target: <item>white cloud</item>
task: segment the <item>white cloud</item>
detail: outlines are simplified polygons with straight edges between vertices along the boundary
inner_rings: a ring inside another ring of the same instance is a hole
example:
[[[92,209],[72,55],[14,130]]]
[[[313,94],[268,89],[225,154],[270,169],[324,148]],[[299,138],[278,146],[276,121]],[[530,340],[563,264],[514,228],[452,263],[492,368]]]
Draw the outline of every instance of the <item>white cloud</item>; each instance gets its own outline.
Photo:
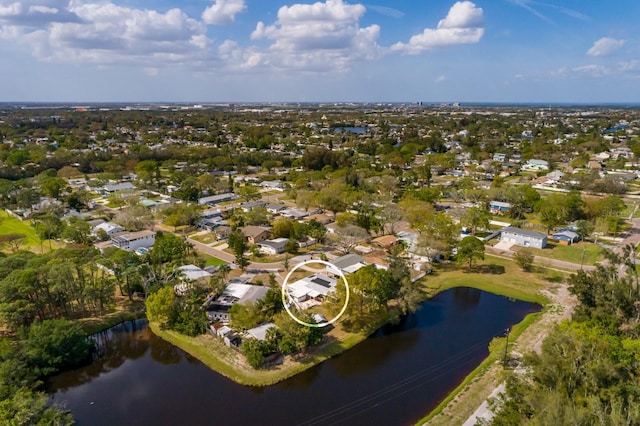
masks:
[[[348,4],[340,0],[328,0],[309,5],[299,4],[281,7],[278,12],[278,20],[271,26],[259,21],[251,35],[252,40],[266,39],[273,41],[262,58],[262,64],[278,68],[293,68],[320,71],[327,70],[345,70],[352,61],[374,59],[380,57],[382,50],[376,43],[381,29],[376,24],[361,29],[358,22],[367,9],[361,4]]]
[[[69,1],[61,0],[25,0],[18,2],[12,2],[5,0],[0,0],[0,26],[18,26],[32,28],[42,27],[52,22],[80,22],[79,17],[69,10]]]
[[[458,1],[450,9],[446,17],[438,22],[437,29],[425,28],[423,33],[412,36],[408,43],[398,42],[391,47],[391,50],[398,51],[410,54],[417,54],[425,50],[462,44],[473,44],[478,43],[484,34],[483,17],[483,9],[478,7],[473,3],[469,1]]]
[[[43,22],[36,28],[23,26],[21,30],[9,32],[3,29],[5,38],[10,34],[14,34],[15,40],[28,45],[35,56],[41,60],[83,63],[93,63],[98,65],[135,64],[152,69],[173,64],[177,65],[188,64],[197,66],[199,62],[212,59],[208,48],[211,42],[206,36],[206,24],[191,18],[179,9],[171,9],[163,13],[152,10],[134,9],[110,3],[84,3],[76,2],[65,4],[61,1],[47,0],[28,6],[30,11],[36,10],[42,15],[56,15],[60,13],[76,17],[75,21],[64,21],[52,19],[47,22]],[[68,8],[61,11],[60,7]]]
[[[244,0],[214,0],[214,4],[205,9],[205,10],[202,14],[202,20],[207,24],[219,25],[231,23],[235,22],[235,15],[247,9]]]
[[[445,75],[441,75],[439,76],[435,79],[435,83],[441,83],[445,81],[446,81],[446,77]]]
[[[613,54],[623,47],[625,43],[625,40],[619,40],[612,38],[607,37],[603,37],[596,41],[590,49],[585,53],[589,56],[595,57],[608,56]]]

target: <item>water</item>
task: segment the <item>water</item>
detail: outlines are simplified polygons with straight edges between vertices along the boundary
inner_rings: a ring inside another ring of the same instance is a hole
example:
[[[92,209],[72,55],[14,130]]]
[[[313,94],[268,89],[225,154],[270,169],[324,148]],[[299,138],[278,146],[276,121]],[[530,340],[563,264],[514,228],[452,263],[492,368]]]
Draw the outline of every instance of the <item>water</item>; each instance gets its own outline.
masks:
[[[65,403],[72,411],[79,425],[211,425],[288,425],[343,424],[398,425],[411,424],[429,412],[487,356],[489,341],[530,313],[540,311],[539,306],[468,288],[456,288],[442,293],[424,303],[422,309],[396,326],[386,326],[365,341],[345,353],[277,385],[260,388],[239,385],[217,374],[181,350],[152,334],[143,320],[123,324],[97,336],[104,355],[90,366],[58,375],[49,382],[49,389],[55,401]]]

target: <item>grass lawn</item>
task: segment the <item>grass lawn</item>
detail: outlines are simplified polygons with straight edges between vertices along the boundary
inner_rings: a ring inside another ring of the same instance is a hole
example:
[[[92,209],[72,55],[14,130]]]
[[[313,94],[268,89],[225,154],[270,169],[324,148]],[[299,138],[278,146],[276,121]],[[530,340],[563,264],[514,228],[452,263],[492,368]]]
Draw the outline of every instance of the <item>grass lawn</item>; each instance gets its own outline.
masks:
[[[581,264],[583,254],[584,252],[584,265],[593,265],[598,261],[603,259],[601,252],[601,248],[595,244],[587,242],[581,242],[566,246],[554,243],[549,243],[545,249],[536,249],[530,248],[530,250],[534,255],[569,262],[576,264]],[[519,250],[519,247],[514,247],[514,249]]]
[[[198,255],[203,258],[205,259],[205,266],[217,266],[225,264],[228,264],[225,261],[216,257],[199,252]]]
[[[465,268],[461,269],[455,264],[445,264],[437,265],[432,274],[426,276],[423,280],[428,291],[432,295],[451,288],[464,286],[476,288],[493,293],[525,301],[541,304],[546,304],[548,300],[538,293],[548,285],[541,279],[530,273],[522,271],[513,261],[487,256],[486,260],[480,262],[470,271]]]
[[[5,235],[14,233],[26,235],[23,246],[33,247],[40,246],[41,242],[34,229],[28,222],[20,220],[10,215],[4,211],[0,211],[0,235]]]
[[[204,244],[209,244],[213,243],[217,241],[215,234],[211,233],[206,233],[208,234],[203,234],[191,236],[189,237],[195,240]]]

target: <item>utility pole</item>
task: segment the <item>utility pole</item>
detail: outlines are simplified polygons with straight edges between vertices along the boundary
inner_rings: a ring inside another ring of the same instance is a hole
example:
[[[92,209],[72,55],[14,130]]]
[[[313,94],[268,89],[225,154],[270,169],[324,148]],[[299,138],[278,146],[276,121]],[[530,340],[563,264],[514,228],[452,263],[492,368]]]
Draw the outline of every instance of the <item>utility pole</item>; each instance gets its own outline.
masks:
[[[506,340],[504,352],[503,357],[503,367],[506,367],[507,359],[507,355],[509,340],[509,336],[510,328],[506,328],[505,331]]]
[[[583,250],[581,258],[581,268],[579,269],[583,270],[584,256],[585,258],[586,247],[584,247]]]

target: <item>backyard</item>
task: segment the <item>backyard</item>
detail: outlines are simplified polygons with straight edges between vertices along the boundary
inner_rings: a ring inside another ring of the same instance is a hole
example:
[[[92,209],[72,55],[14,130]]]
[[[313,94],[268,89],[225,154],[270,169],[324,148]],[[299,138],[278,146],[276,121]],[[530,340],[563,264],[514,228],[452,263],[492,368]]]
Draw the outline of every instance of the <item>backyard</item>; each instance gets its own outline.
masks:
[[[558,260],[569,262],[580,265],[594,265],[599,261],[603,259],[601,247],[593,243],[585,242],[580,242],[567,246],[555,243],[548,243],[546,248],[540,249],[528,248],[533,255]],[[512,249],[517,251],[522,249],[521,247],[513,246]]]

